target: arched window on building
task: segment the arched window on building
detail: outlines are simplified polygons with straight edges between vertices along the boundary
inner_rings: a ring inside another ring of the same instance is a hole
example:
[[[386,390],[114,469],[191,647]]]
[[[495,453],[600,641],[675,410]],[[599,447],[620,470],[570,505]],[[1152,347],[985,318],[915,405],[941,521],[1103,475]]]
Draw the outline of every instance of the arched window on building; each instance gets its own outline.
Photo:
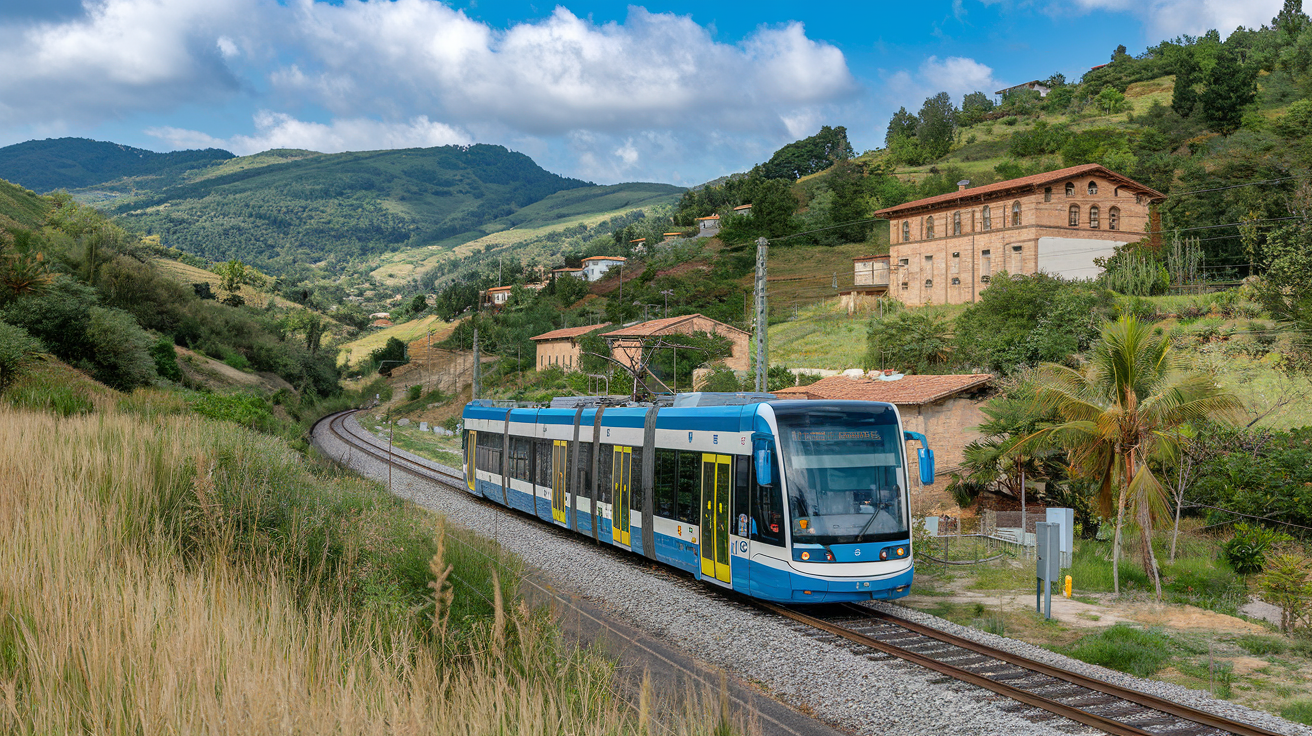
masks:
[[[902,242],[910,242],[910,230],[909,221],[903,221],[902,226]]]
[[[925,231],[925,239],[934,239],[934,218],[931,216],[926,218]]]
[[[1079,206],[1072,204],[1069,208],[1069,213],[1068,222],[1069,226],[1074,227],[1078,226],[1080,217],[1079,210]]]
[[[1098,192],[1098,187],[1096,181],[1091,180],[1088,184],[1087,191],[1089,195],[1096,195]]]
[[[1108,226],[1109,230],[1119,230],[1120,220],[1120,211],[1118,207],[1110,207],[1108,214]]]
[[[1012,205],[1011,212],[1011,227],[1017,227],[1021,225],[1021,205],[1019,201],[1015,201]]]
[[[958,236],[962,234],[961,217],[960,212],[955,212],[953,216],[953,235]]]
[[[1095,229],[1100,227],[1100,208],[1095,205],[1090,207],[1088,216],[1089,220],[1089,227]]]
[[[1065,186],[1065,193],[1067,197],[1074,196],[1075,192],[1075,186],[1073,182],[1067,182]]]
[[[988,205],[982,207],[982,226],[984,230],[991,230],[991,209]]]

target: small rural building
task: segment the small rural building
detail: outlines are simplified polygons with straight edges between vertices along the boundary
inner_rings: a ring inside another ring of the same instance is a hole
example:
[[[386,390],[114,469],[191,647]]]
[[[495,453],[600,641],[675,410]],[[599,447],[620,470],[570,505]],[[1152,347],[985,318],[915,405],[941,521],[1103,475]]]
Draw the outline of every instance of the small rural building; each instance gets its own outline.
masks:
[[[627,259],[623,257],[592,256],[582,259],[583,266],[582,271],[584,279],[589,282],[594,282],[601,279],[609,269],[624,265]]]
[[[733,208],[733,212],[738,215],[750,215],[752,208],[752,203],[737,206]]]
[[[581,279],[586,280],[586,276],[583,268],[575,268],[563,267],[550,270],[550,278],[554,279],[560,276],[572,276]]]
[[[561,366],[565,371],[577,370],[580,356],[579,338],[591,332],[607,327],[610,322],[600,324],[554,330],[531,338],[536,347],[536,366],[539,371],[551,366]]]
[[[1025,274],[1046,273],[1067,278],[1090,279],[1101,273],[1094,259],[1112,255],[1116,247],[1142,239],[1146,231],[1159,231],[1152,205],[1165,199],[1163,194],[1097,164],[1087,164],[971,188],[965,183],[953,192],[878,210],[876,216],[890,219],[891,253],[890,292],[907,305],[974,303],[995,273]]]
[[[840,291],[840,303],[851,314],[861,307],[868,307],[877,299],[888,294],[890,282],[890,256],[886,255],[857,257],[853,259],[853,289],[846,291]]]
[[[1041,97],[1046,97],[1051,88],[1045,83],[1037,80],[1027,82],[1009,87],[996,91],[996,95],[1003,96],[1021,90],[1026,90],[1037,91]]]
[[[644,341],[650,338],[664,335],[687,334],[698,332],[726,336],[732,343],[732,353],[723,363],[732,370],[748,370],[750,362],[749,338],[751,333],[699,314],[681,316],[648,321],[615,330],[601,335],[607,342],[615,359],[628,365],[636,365],[640,360]]]
[[[939,479],[933,488],[920,488],[918,481],[919,468],[914,451],[908,453],[908,478],[912,479],[913,501],[922,512],[949,498],[943,490],[946,486],[945,474],[961,466],[966,445],[982,437],[976,428],[986,420],[980,409],[992,378],[991,374],[934,375],[902,375],[889,371],[855,375],[851,372],[823,379],[810,385],[787,388],[771,392],[781,399],[882,401],[896,405],[901,413],[905,430],[924,433],[934,454]]]
[[[500,286],[498,287],[492,287],[484,291],[480,301],[483,308],[499,308],[505,305],[508,300],[513,287],[509,286]]]
[[[718,234],[720,226],[720,217],[717,213],[711,216],[698,218],[696,220],[698,227],[698,237],[710,237]]]

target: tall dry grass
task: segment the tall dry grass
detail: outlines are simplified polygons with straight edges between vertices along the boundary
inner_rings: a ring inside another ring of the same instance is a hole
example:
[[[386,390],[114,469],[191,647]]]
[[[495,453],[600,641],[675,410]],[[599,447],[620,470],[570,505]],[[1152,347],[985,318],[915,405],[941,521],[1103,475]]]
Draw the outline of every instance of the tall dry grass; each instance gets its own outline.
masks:
[[[687,708],[687,717],[654,727],[615,695],[613,665],[596,655],[564,647],[545,614],[502,603],[503,586],[481,543],[453,529],[442,530],[453,543],[438,555],[438,522],[389,499],[370,483],[313,471],[285,444],[237,427],[188,415],[99,413],[61,418],[51,414],[0,410],[0,730],[17,734],[88,732],[100,734],[243,733],[542,734],[695,733],[722,730],[714,705]],[[431,567],[482,591],[465,590],[444,576],[428,591]]]

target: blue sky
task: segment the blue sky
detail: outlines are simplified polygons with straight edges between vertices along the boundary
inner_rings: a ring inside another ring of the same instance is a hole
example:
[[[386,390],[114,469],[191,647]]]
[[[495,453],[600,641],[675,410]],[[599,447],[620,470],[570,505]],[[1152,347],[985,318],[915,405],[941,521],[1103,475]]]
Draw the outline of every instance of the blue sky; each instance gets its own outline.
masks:
[[[489,0],[337,0],[0,0],[0,146],[45,137],[82,136],[156,150],[216,146],[244,155],[281,146],[334,151],[493,142],[527,153],[551,171],[604,183],[640,180],[689,185],[752,166],[781,145],[827,125],[845,125],[857,151],[881,146],[887,119],[901,105],[915,112],[924,98],[942,90],[959,97],[1061,72],[1071,79],[1107,59],[1119,43],[1136,53],[1166,37],[1268,23],[1282,0],[956,0],[945,2],[733,2],[673,0],[631,5],[595,2],[526,3]]]

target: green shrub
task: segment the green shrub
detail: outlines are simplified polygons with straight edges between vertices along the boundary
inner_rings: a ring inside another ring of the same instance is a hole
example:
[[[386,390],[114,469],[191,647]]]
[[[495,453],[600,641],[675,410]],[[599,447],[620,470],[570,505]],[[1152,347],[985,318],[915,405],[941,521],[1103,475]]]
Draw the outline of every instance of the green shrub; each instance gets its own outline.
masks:
[[[12,383],[29,359],[43,349],[41,342],[29,335],[27,331],[19,327],[0,322],[0,391],[4,391]]]
[[[407,392],[407,399],[412,402],[419,400],[422,394],[422,390],[423,388],[421,384],[415,384],[408,387]]]
[[[274,425],[274,418],[266,401],[259,396],[251,394],[200,394],[192,403],[192,409],[202,415],[213,419],[232,422],[237,424],[267,431]]]
[[[1142,677],[1148,677],[1159,671],[1171,657],[1171,639],[1158,631],[1138,629],[1124,624],[1117,624],[1101,632],[1084,636],[1075,642],[1066,653],[1082,661],[1106,667]]]
[[[173,340],[168,337],[162,337],[150,349],[150,355],[154,361],[157,374],[166,380],[174,382],[182,382],[182,373],[178,365]]]
[[[1275,545],[1291,539],[1288,535],[1259,525],[1251,525],[1240,522],[1235,524],[1235,537],[1225,543],[1222,548],[1222,555],[1238,573],[1245,575],[1260,572],[1266,564],[1267,552]]]
[[[239,353],[231,351],[225,351],[222,362],[231,367],[244,372],[249,372],[251,369],[251,363],[247,358]]]
[[[121,310],[109,308],[91,307],[86,331],[87,341],[90,349],[94,376],[104,383],[120,390],[128,390],[151,383],[157,375],[156,364],[150,353],[152,341],[131,315]]]

